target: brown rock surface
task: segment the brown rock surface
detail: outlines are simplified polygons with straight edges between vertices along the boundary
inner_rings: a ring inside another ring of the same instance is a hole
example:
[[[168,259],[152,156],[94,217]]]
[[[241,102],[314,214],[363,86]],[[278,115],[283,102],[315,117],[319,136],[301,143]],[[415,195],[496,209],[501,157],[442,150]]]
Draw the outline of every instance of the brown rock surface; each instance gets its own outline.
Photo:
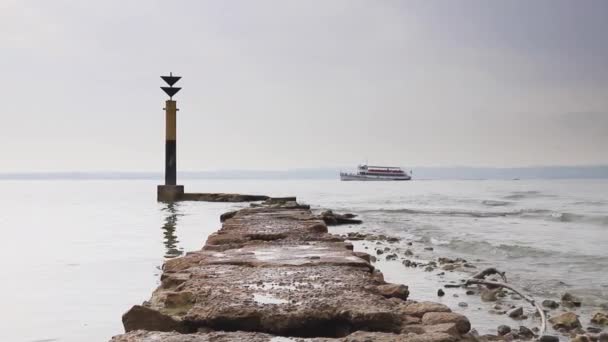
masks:
[[[451,312],[429,312],[424,314],[422,318],[422,323],[425,325],[434,325],[446,323],[455,323],[459,332],[462,333],[466,333],[470,330],[471,326],[469,320],[464,316],[460,314]]]
[[[575,328],[581,327],[581,324],[576,314],[572,312],[565,312],[565,313],[555,316],[549,319],[549,321],[553,326],[553,328],[557,330],[561,328],[565,328],[567,330],[571,330]]]
[[[310,210],[286,200],[284,205],[273,203],[268,206],[243,209],[225,216],[222,228],[210,236],[203,250],[189,253],[182,257],[168,260],[163,267],[161,284],[143,306],[136,305],[123,316],[125,330],[134,332],[113,338],[113,342],[161,341],[182,342],[227,341],[267,341],[274,335],[297,337],[318,337],[310,341],[453,341],[469,330],[470,325],[466,317],[453,313],[444,305],[428,302],[417,303],[406,300],[409,293],[407,286],[385,283],[381,273],[374,269],[363,254],[354,254],[344,239],[327,233],[327,227],[324,222],[313,215]],[[194,333],[201,329],[210,333]],[[173,330],[187,334],[168,333]],[[134,331],[140,329],[157,332]]]
[[[608,314],[602,312],[599,312],[595,313],[591,320],[592,323],[600,325],[604,325],[604,326],[608,325]]]

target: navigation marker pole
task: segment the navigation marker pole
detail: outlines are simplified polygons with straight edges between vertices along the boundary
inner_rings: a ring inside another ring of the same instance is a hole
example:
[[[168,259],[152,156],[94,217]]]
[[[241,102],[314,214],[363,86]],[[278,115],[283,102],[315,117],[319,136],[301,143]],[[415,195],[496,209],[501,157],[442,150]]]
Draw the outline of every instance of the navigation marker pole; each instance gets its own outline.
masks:
[[[182,78],[178,76],[174,76],[170,72],[170,76],[160,76],[170,87],[160,87],[171,99],[165,101],[166,125],[165,160],[165,184],[157,187],[157,195],[158,201],[170,202],[175,201],[180,199],[184,192],[184,185],[177,185],[176,156],[176,114],[178,110],[175,102],[172,98],[181,88],[172,86]]]

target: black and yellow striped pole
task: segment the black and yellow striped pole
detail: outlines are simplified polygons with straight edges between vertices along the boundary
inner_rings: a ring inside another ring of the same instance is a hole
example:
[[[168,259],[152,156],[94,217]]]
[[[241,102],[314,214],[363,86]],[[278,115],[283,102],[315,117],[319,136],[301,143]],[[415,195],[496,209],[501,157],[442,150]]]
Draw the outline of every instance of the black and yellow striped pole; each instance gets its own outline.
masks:
[[[176,118],[177,110],[176,102],[172,98],[181,88],[172,86],[182,77],[174,76],[170,72],[170,76],[160,76],[170,87],[160,87],[171,98],[165,102],[166,125],[165,144],[165,185],[158,185],[158,201],[173,201],[178,200],[183,193],[183,186],[177,185],[176,134],[177,129]]]

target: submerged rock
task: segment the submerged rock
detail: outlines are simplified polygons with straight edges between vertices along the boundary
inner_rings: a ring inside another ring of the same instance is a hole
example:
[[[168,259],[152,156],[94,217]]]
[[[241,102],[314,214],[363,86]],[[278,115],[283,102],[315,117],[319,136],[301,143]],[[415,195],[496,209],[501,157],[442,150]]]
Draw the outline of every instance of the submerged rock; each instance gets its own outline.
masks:
[[[496,301],[497,299],[497,295],[498,289],[491,289],[483,288],[481,291],[481,300],[484,301]]]
[[[542,306],[545,307],[552,309],[555,309],[559,307],[559,303],[553,300],[549,300],[547,299],[542,301]]]
[[[576,328],[580,328],[581,324],[576,314],[571,312],[567,312],[554,317],[549,320],[555,330],[564,329],[568,331]]]
[[[438,289],[437,294],[440,298],[441,297],[445,295],[445,293],[442,289]]]
[[[567,292],[562,295],[561,300],[563,305],[570,308],[575,307],[580,307],[582,303],[582,300],[575,296]]]
[[[539,342],[559,342],[559,338],[555,336],[551,335],[544,335],[539,338]]]

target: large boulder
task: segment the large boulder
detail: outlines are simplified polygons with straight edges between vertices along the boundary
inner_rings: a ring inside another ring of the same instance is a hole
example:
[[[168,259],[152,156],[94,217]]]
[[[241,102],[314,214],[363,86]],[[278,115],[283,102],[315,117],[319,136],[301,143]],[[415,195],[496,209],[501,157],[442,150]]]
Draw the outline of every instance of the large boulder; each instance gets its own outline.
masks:
[[[471,326],[470,322],[466,316],[457,313],[449,312],[429,312],[424,314],[422,318],[422,324],[427,325],[433,325],[445,323],[455,323],[458,330],[462,334],[466,333],[470,330]]]
[[[553,326],[554,329],[557,330],[563,328],[567,330],[571,330],[576,328],[580,328],[581,324],[576,314],[572,312],[567,312],[551,318],[549,321]]]

